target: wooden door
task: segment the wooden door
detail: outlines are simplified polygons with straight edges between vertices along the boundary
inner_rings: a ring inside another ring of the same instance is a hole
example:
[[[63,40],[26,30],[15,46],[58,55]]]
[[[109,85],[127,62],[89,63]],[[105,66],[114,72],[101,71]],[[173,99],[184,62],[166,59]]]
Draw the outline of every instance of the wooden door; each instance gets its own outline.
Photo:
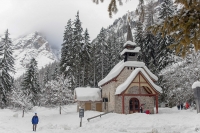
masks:
[[[91,103],[85,103],[85,110],[91,110]]]
[[[96,111],[102,112],[102,103],[96,103]]]
[[[130,115],[132,113],[140,112],[140,108],[139,110],[140,107],[139,104],[140,106],[139,101],[137,98],[132,98],[131,100],[130,98],[129,105],[129,111]]]

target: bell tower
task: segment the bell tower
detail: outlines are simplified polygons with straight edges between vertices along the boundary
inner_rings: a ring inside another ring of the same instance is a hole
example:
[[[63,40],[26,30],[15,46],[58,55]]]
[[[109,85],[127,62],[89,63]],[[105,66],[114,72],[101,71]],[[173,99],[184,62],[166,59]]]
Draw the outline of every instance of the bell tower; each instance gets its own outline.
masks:
[[[137,61],[137,57],[140,49],[140,47],[136,47],[138,46],[133,42],[133,38],[130,26],[129,22],[130,24],[130,17],[128,13],[127,29],[128,30],[127,33],[127,40],[123,47],[124,47],[124,49],[121,53],[122,56],[123,54],[124,58],[124,62],[129,61]]]

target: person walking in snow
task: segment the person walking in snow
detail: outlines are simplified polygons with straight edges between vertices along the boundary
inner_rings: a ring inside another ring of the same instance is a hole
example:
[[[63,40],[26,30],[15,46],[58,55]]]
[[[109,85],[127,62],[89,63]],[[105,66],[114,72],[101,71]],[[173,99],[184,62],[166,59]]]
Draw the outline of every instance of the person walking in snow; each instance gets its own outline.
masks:
[[[179,111],[180,109],[180,102],[178,100],[177,107]]]
[[[181,110],[183,110],[183,103],[181,103],[180,108],[181,106]]]
[[[189,104],[190,103],[186,102],[185,107],[187,110],[189,108]]]
[[[36,128],[39,121],[39,119],[37,115],[37,113],[35,113],[35,114],[32,118],[33,130],[34,131],[36,131]]]

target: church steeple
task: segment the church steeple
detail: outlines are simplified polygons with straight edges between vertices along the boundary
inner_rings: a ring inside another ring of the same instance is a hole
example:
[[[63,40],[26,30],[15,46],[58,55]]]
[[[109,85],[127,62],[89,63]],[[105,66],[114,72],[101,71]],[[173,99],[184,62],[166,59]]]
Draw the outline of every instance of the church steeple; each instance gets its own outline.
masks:
[[[133,42],[132,31],[131,33],[130,23],[129,25],[130,21],[129,23],[130,20],[128,20],[127,25],[127,30],[128,28],[127,35],[127,41],[129,41]]]
[[[128,13],[127,29],[127,41],[124,45],[124,49],[121,53],[121,55],[124,55],[124,62],[129,61],[137,61],[137,57],[140,49],[140,47],[136,47],[138,46],[133,42],[133,38],[130,26],[129,22],[130,24],[130,17]]]

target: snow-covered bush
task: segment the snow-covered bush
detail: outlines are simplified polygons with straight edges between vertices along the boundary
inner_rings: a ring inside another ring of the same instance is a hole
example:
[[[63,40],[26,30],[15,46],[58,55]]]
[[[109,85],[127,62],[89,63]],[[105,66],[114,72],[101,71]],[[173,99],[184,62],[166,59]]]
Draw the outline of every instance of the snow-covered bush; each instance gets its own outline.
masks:
[[[180,62],[176,63],[173,65],[169,67],[161,73],[163,80],[162,78],[162,83],[161,83],[165,97],[164,100],[170,104],[172,106],[176,105],[176,104],[179,100],[182,104],[183,103],[187,101],[191,102],[194,100],[194,96],[192,88],[192,84],[200,78],[200,64],[198,60],[200,56],[199,53],[194,53],[187,56],[187,57]]]
[[[70,86],[67,78],[63,78],[65,77],[62,75],[58,77],[57,78],[56,80],[52,80],[48,82],[45,86],[42,91],[42,95],[43,95],[41,100],[42,104],[42,105],[47,106],[64,105],[65,105],[69,104],[73,102],[73,95],[72,90],[69,89],[69,85]]]

